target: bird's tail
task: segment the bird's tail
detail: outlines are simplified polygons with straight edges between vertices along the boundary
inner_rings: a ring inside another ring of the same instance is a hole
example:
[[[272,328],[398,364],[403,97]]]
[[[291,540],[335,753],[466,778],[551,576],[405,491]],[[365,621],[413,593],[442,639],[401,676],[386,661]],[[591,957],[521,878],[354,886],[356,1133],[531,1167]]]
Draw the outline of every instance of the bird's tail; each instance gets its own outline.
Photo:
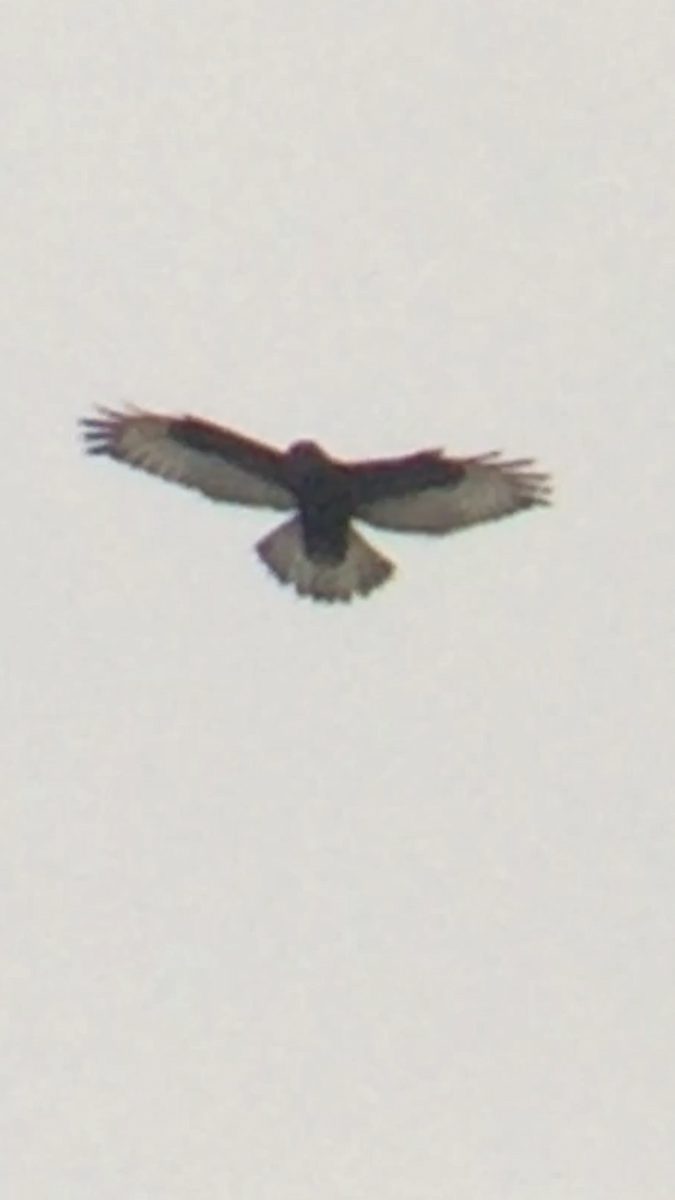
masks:
[[[337,563],[316,560],[308,557],[304,544],[301,521],[297,516],[275,529],[256,545],[257,553],[269,569],[282,583],[294,586],[299,595],[329,602],[350,600],[354,594],[366,595],[385,582],[393,574],[394,566],[389,560],[380,554],[353,529],[349,530],[347,550],[343,559]]]

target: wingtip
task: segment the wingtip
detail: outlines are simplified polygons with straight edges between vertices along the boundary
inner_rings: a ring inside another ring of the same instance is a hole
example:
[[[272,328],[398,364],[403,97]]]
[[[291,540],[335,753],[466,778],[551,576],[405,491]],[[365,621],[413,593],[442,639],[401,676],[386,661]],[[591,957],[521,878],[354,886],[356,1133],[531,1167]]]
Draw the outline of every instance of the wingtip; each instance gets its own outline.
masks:
[[[78,426],[86,453],[94,455],[112,455],[116,436],[129,418],[136,418],[143,415],[142,410],[134,404],[126,403],[117,408],[106,405],[95,405],[92,414],[78,418]]]
[[[78,425],[85,452],[92,455],[102,455],[110,453],[114,432],[124,414],[106,406],[96,406],[94,410],[95,415],[80,417],[78,421]]]

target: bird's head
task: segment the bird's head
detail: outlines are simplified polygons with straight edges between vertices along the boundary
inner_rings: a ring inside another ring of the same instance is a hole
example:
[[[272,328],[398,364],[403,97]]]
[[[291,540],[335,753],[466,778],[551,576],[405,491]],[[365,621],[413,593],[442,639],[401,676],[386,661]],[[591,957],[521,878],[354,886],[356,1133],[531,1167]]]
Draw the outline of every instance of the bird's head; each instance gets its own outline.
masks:
[[[292,443],[287,450],[288,457],[296,461],[321,462],[327,461],[328,457],[318,443],[311,440],[303,440]]]
[[[309,440],[300,440],[289,446],[286,455],[287,471],[290,477],[294,482],[299,483],[314,475],[318,469],[326,468],[331,461],[329,457],[316,442]]]

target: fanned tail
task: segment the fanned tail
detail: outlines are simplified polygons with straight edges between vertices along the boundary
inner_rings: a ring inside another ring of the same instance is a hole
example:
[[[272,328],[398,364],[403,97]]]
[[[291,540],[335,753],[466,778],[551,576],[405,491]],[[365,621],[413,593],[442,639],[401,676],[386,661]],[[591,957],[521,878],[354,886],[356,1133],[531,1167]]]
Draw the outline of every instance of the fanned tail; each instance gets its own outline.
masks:
[[[292,585],[299,595],[327,602],[349,602],[354,595],[365,596],[388,580],[394,572],[394,565],[378,552],[354,530],[350,528],[346,556],[338,563],[314,560],[308,557],[305,549],[300,518],[295,517],[271,532],[256,545],[256,551],[268,568],[282,583]]]

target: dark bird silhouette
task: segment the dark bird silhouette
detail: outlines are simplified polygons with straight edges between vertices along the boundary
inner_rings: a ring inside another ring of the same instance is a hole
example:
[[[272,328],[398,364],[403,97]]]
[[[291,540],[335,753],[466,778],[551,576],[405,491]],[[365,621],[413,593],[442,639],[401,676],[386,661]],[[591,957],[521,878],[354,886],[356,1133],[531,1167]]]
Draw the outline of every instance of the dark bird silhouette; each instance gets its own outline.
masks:
[[[199,491],[213,500],[294,512],[292,517],[261,540],[255,550],[281,583],[292,584],[300,595],[324,601],[349,601],[354,594],[366,595],[392,577],[394,565],[352,528],[354,520],[385,529],[409,533],[444,534],[550,503],[551,477],[535,469],[532,459],[504,460],[498,452],[465,458],[447,458],[441,450],[426,450],[402,457],[348,462],[334,459],[313,441],[297,441],[284,452],[193,416],[172,417],[131,409],[120,411],[101,409],[98,415],[81,421],[87,452],[103,455]]]

